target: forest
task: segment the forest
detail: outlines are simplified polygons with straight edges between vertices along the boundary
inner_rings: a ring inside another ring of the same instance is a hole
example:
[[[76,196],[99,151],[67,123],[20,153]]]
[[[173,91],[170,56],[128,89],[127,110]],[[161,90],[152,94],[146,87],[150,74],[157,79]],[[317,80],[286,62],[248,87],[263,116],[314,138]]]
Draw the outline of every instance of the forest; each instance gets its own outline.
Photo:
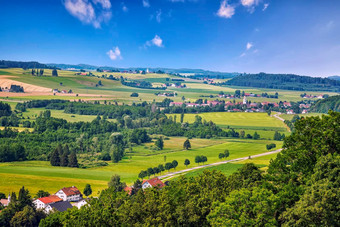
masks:
[[[31,68],[31,69],[35,68],[39,68],[52,69],[56,67],[51,67],[45,64],[42,64],[38,62],[33,61],[29,62],[14,61],[0,60],[0,68],[20,68],[27,69]]]
[[[311,110],[320,113],[327,113],[329,109],[330,109],[334,111],[340,112],[340,95],[336,95],[338,96],[332,96],[318,101],[312,105]]]
[[[330,79],[326,78],[315,77],[301,76],[290,74],[272,74],[260,73],[258,74],[242,74],[229,80],[225,82],[215,83],[215,85],[221,86],[226,85],[248,87],[268,88],[273,89],[296,90],[307,91],[329,91],[340,92],[340,81]]]
[[[328,115],[320,117],[308,117],[296,121],[293,133],[284,140],[283,151],[271,162],[266,172],[261,171],[258,167],[251,163],[246,164],[228,177],[217,171],[207,171],[195,177],[188,177],[182,176],[170,182],[161,190],[155,188],[141,189],[141,180],[137,179],[130,195],[123,190],[126,184],[120,181],[120,176],[114,176],[108,184],[108,188],[102,191],[98,198],[91,198],[88,205],[79,209],[75,207],[64,212],[55,212],[46,217],[32,206],[31,198],[27,189],[21,188],[18,199],[0,213],[0,225],[7,226],[22,226],[28,223],[45,227],[56,226],[99,226],[131,226],[275,226],[338,226],[340,218],[339,206],[340,196],[340,158],[339,154],[340,146],[340,113],[330,111]]]

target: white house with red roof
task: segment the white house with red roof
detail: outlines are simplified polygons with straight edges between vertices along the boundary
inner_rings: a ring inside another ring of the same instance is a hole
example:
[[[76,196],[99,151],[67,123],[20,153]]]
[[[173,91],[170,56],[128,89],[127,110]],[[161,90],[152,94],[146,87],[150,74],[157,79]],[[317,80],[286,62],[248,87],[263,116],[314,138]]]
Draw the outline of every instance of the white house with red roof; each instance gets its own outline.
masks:
[[[33,203],[37,209],[40,209],[45,210],[46,213],[50,212],[52,210],[51,206],[48,206],[51,204],[63,201],[62,199],[55,195],[49,195],[51,196],[43,197],[39,198],[33,201]]]
[[[162,188],[166,186],[158,177],[156,177],[148,180],[144,180],[142,184],[142,187],[143,189],[155,187],[160,188]]]
[[[82,199],[82,195],[80,191],[74,186],[71,187],[63,188],[59,190],[59,191],[54,194],[59,197],[64,201],[78,201]]]

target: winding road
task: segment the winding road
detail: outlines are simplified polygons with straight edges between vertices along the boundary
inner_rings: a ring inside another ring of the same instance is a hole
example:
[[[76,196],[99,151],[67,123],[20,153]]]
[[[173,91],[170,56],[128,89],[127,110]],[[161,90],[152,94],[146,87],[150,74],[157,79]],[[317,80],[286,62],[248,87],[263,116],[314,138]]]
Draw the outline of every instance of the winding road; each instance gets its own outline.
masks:
[[[259,154],[245,157],[229,160],[218,162],[210,164],[203,165],[190,168],[187,169],[169,173],[158,177],[159,179],[170,178],[171,178],[179,174],[185,173],[190,171],[199,169],[209,167],[215,166],[232,162],[246,160],[250,158],[248,157],[254,158],[268,155],[281,152],[282,150],[283,149],[280,149],[276,150]]]

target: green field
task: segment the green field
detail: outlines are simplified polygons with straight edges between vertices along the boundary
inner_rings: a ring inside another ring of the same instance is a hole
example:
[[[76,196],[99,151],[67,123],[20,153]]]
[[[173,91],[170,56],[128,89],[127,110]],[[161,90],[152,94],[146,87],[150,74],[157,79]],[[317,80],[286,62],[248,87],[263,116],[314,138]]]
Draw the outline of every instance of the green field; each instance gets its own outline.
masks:
[[[38,190],[43,189],[53,193],[61,187],[74,185],[83,188],[85,184],[89,183],[91,184],[95,195],[100,190],[106,187],[108,181],[113,174],[117,174],[121,176],[122,180],[131,185],[136,178],[139,172],[150,167],[154,167],[164,163],[164,156],[166,156],[166,162],[177,160],[179,164],[176,170],[185,169],[184,161],[187,157],[191,162],[191,166],[195,166],[194,159],[195,155],[205,155],[208,159],[208,163],[212,163],[220,161],[217,155],[227,149],[230,151],[230,159],[252,155],[266,152],[265,145],[273,142],[264,140],[236,140],[222,139],[219,141],[192,140],[193,149],[187,151],[183,151],[179,142],[185,139],[183,138],[172,137],[165,144],[165,149],[171,149],[175,151],[169,151],[164,154],[157,154],[145,156],[143,152],[140,153],[136,152],[133,156],[124,158],[120,163],[109,163],[109,166],[87,169],[76,169],[61,167],[51,167],[48,162],[36,161],[32,161],[5,163],[0,163],[0,192],[8,193],[12,191],[18,191],[21,186],[25,185],[32,193],[36,193]],[[282,142],[275,142],[278,148],[282,146]]]
[[[85,99],[92,100],[96,99],[116,101],[128,103],[144,101],[161,101],[165,97],[156,96],[154,93],[161,90],[142,89],[124,86],[119,81],[109,80],[105,78],[109,75],[118,77],[122,76],[130,80],[145,80],[158,85],[164,83],[166,78],[179,78],[165,74],[146,74],[110,73],[102,72],[104,73],[92,72],[95,76],[87,76],[75,75],[74,71],[58,70],[59,77],[51,77],[51,70],[45,69],[44,76],[39,77],[30,75],[30,70],[26,70],[15,68],[9,69],[0,69],[0,75],[11,76],[7,78],[9,79],[52,89],[56,88],[60,90],[67,90],[71,89],[74,93],[65,95],[58,94],[54,96],[51,94],[27,94],[23,96],[20,95],[16,96],[12,94],[9,98],[11,100],[53,99],[58,98],[71,100],[78,99]],[[194,101],[200,98],[201,95],[216,95],[221,91],[232,94],[238,89],[243,90],[248,93],[260,94],[264,92],[271,94],[279,91],[279,98],[275,99],[248,97],[251,102],[261,102],[298,101],[303,99],[300,96],[301,92],[297,91],[291,91],[268,89],[249,88],[227,87],[223,87],[206,84],[201,80],[186,79],[183,83],[187,85],[187,88],[176,88],[170,87],[165,91],[170,92],[177,92],[178,96],[171,98],[175,101],[180,101],[183,95],[187,101]],[[129,97],[132,92],[138,92],[140,97]],[[325,94],[320,92],[306,92],[314,95]],[[96,86],[101,79],[103,86]],[[326,92],[330,95],[335,95],[336,93]],[[7,96],[4,92],[1,96],[5,97]],[[76,98],[75,94],[80,94]],[[206,98],[212,100],[216,98]],[[237,102],[242,100],[236,99]]]
[[[210,113],[190,114],[184,114],[184,122],[188,122],[191,123],[195,121],[195,116],[197,115],[201,116],[203,120],[212,121],[222,128],[225,129],[232,128],[239,132],[242,130],[247,134],[254,135],[255,131],[260,134],[261,138],[269,139],[273,139],[275,131],[283,132],[287,135],[291,134],[287,130],[287,128],[283,122],[271,116],[266,113],[256,113],[234,112],[208,112]],[[173,117],[176,115],[176,119],[180,119],[180,114],[170,114],[168,115]]]

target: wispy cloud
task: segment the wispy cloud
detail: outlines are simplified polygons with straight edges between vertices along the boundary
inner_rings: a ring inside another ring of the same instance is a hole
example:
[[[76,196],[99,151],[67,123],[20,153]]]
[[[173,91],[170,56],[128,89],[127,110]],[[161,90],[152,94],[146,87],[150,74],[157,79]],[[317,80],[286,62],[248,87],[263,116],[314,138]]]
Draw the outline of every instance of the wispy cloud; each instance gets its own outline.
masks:
[[[67,11],[72,15],[77,18],[82,22],[86,24],[92,24],[95,28],[99,28],[101,27],[101,23],[106,22],[110,20],[112,15],[111,10],[111,4],[110,0],[64,0],[64,5]]]
[[[149,46],[165,47],[163,45],[163,41],[158,35],[154,35],[156,36],[151,40],[146,42],[144,46],[144,48],[149,47],[147,46],[151,47]]]
[[[246,7],[251,7],[258,4],[259,2],[259,0],[241,0],[241,4]]]
[[[114,48],[109,50],[107,53],[107,54],[111,60],[115,60],[122,59],[121,52],[118,46]]]
[[[161,18],[162,12],[160,8],[156,13],[156,20],[159,24],[161,22]]]
[[[142,3],[143,3],[143,7],[147,8],[151,7],[150,6],[149,0],[143,0]]]
[[[235,8],[227,3],[227,0],[223,0],[220,5],[220,7],[217,13],[218,16],[220,17],[227,18],[231,18],[235,13]]]
[[[262,10],[264,11],[269,7],[269,3],[265,3]]]
[[[249,51],[253,46],[254,45],[250,42],[249,41],[246,45],[246,51],[241,54],[240,56],[241,58],[245,56],[249,53]],[[257,49],[253,51],[253,53],[257,53],[259,51]]]

